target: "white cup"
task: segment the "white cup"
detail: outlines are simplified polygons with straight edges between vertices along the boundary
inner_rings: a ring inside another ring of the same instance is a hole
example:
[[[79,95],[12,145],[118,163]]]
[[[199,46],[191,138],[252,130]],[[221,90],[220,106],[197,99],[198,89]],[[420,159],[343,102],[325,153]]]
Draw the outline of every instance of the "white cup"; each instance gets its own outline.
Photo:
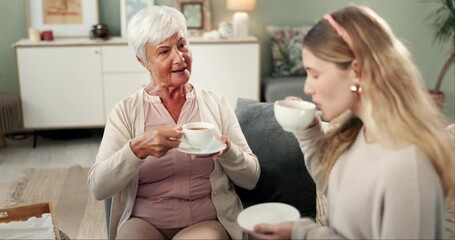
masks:
[[[306,101],[286,100],[279,100],[274,103],[274,114],[277,121],[282,127],[286,131],[293,132],[291,131],[301,130],[305,129],[313,120],[315,116],[316,108],[315,104]]]
[[[192,148],[197,149],[202,149],[206,147],[212,140],[214,137],[214,133],[215,133],[213,124],[208,122],[193,122],[182,125],[182,129],[184,138],[183,142],[184,141],[189,144]]]

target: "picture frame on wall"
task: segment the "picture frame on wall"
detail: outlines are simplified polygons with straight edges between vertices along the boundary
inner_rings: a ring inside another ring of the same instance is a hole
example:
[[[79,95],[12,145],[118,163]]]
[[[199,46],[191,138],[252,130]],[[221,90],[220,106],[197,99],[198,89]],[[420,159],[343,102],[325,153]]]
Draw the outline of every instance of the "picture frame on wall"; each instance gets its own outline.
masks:
[[[174,0],[174,7],[183,13],[187,21],[187,26],[190,34],[195,35],[200,35],[204,32],[211,30],[211,11],[210,0]]]
[[[120,0],[121,22],[121,36],[123,37],[127,37],[127,28],[130,21],[135,14],[141,10],[150,6],[154,6],[155,2],[154,0]]]
[[[99,22],[99,16],[98,11],[99,5],[98,0],[26,0],[27,29],[35,29],[41,31],[45,31],[52,30],[54,37],[89,37],[90,33],[91,27]]]

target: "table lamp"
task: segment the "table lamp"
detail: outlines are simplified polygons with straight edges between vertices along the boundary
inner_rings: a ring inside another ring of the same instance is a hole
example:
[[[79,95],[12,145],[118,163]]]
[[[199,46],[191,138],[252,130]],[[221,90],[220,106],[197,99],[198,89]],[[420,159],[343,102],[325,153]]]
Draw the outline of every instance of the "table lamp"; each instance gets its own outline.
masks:
[[[249,35],[249,17],[247,12],[245,11],[250,11],[254,9],[256,4],[256,0],[227,0],[227,8],[230,10],[236,11],[233,15],[232,19],[233,35],[233,36],[238,38],[243,37],[248,37]]]

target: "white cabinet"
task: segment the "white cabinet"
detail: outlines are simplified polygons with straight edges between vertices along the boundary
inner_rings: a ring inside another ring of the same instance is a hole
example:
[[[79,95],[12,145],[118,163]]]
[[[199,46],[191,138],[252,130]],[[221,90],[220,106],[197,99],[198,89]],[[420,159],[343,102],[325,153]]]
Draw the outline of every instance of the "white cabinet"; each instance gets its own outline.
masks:
[[[105,120],[103,103],[100,52],[99,47],[80,47],[73,46],[69,47],[17,48],[17,54],[20,83],[20,90],[24,124],[25,128],[48,128],[81,127],[99,125],[103,125]]]
[[[19,78],[20,91],[24,121],[24,128],[29,129],[73,128],[82,127],[101,127],[105,124],[108,114],[119,100],[146,86],[150,82],[149,74],[136,59],[125,39],[114,38],[108,41],[81,39],[63,39],[50,42],[31,42],[27,40],[21,40],[13,45],[16,50]],[[238,97],[259,100],[259,42],[254,38],[239,40],[212,41],[199,39],[190,39],[191,49],[193,53],[193,67],[190,82],[198,86],[218,92],[225,95],[234,109]]]
[[[150,82],[149,74],[141,64],[136,60],[135,56],[130,47],[122,45],[123,46],[102,46],[102,57],[104,93],[104,110],[106,119],[112,109],[118,101],[125,97],[130,95],[139,89],[144,87]]]

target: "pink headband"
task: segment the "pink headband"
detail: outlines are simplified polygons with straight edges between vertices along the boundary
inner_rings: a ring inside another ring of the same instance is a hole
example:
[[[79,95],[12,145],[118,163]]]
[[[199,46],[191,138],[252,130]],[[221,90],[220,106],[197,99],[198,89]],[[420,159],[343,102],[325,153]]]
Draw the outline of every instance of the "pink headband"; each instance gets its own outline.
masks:
[[[326,14],[322,17],[327,20],[337,33],[347,44],[351,49],[352,51],[352,42],[350,37],[342,26],[339,25],[333,18],[331,14]]]

